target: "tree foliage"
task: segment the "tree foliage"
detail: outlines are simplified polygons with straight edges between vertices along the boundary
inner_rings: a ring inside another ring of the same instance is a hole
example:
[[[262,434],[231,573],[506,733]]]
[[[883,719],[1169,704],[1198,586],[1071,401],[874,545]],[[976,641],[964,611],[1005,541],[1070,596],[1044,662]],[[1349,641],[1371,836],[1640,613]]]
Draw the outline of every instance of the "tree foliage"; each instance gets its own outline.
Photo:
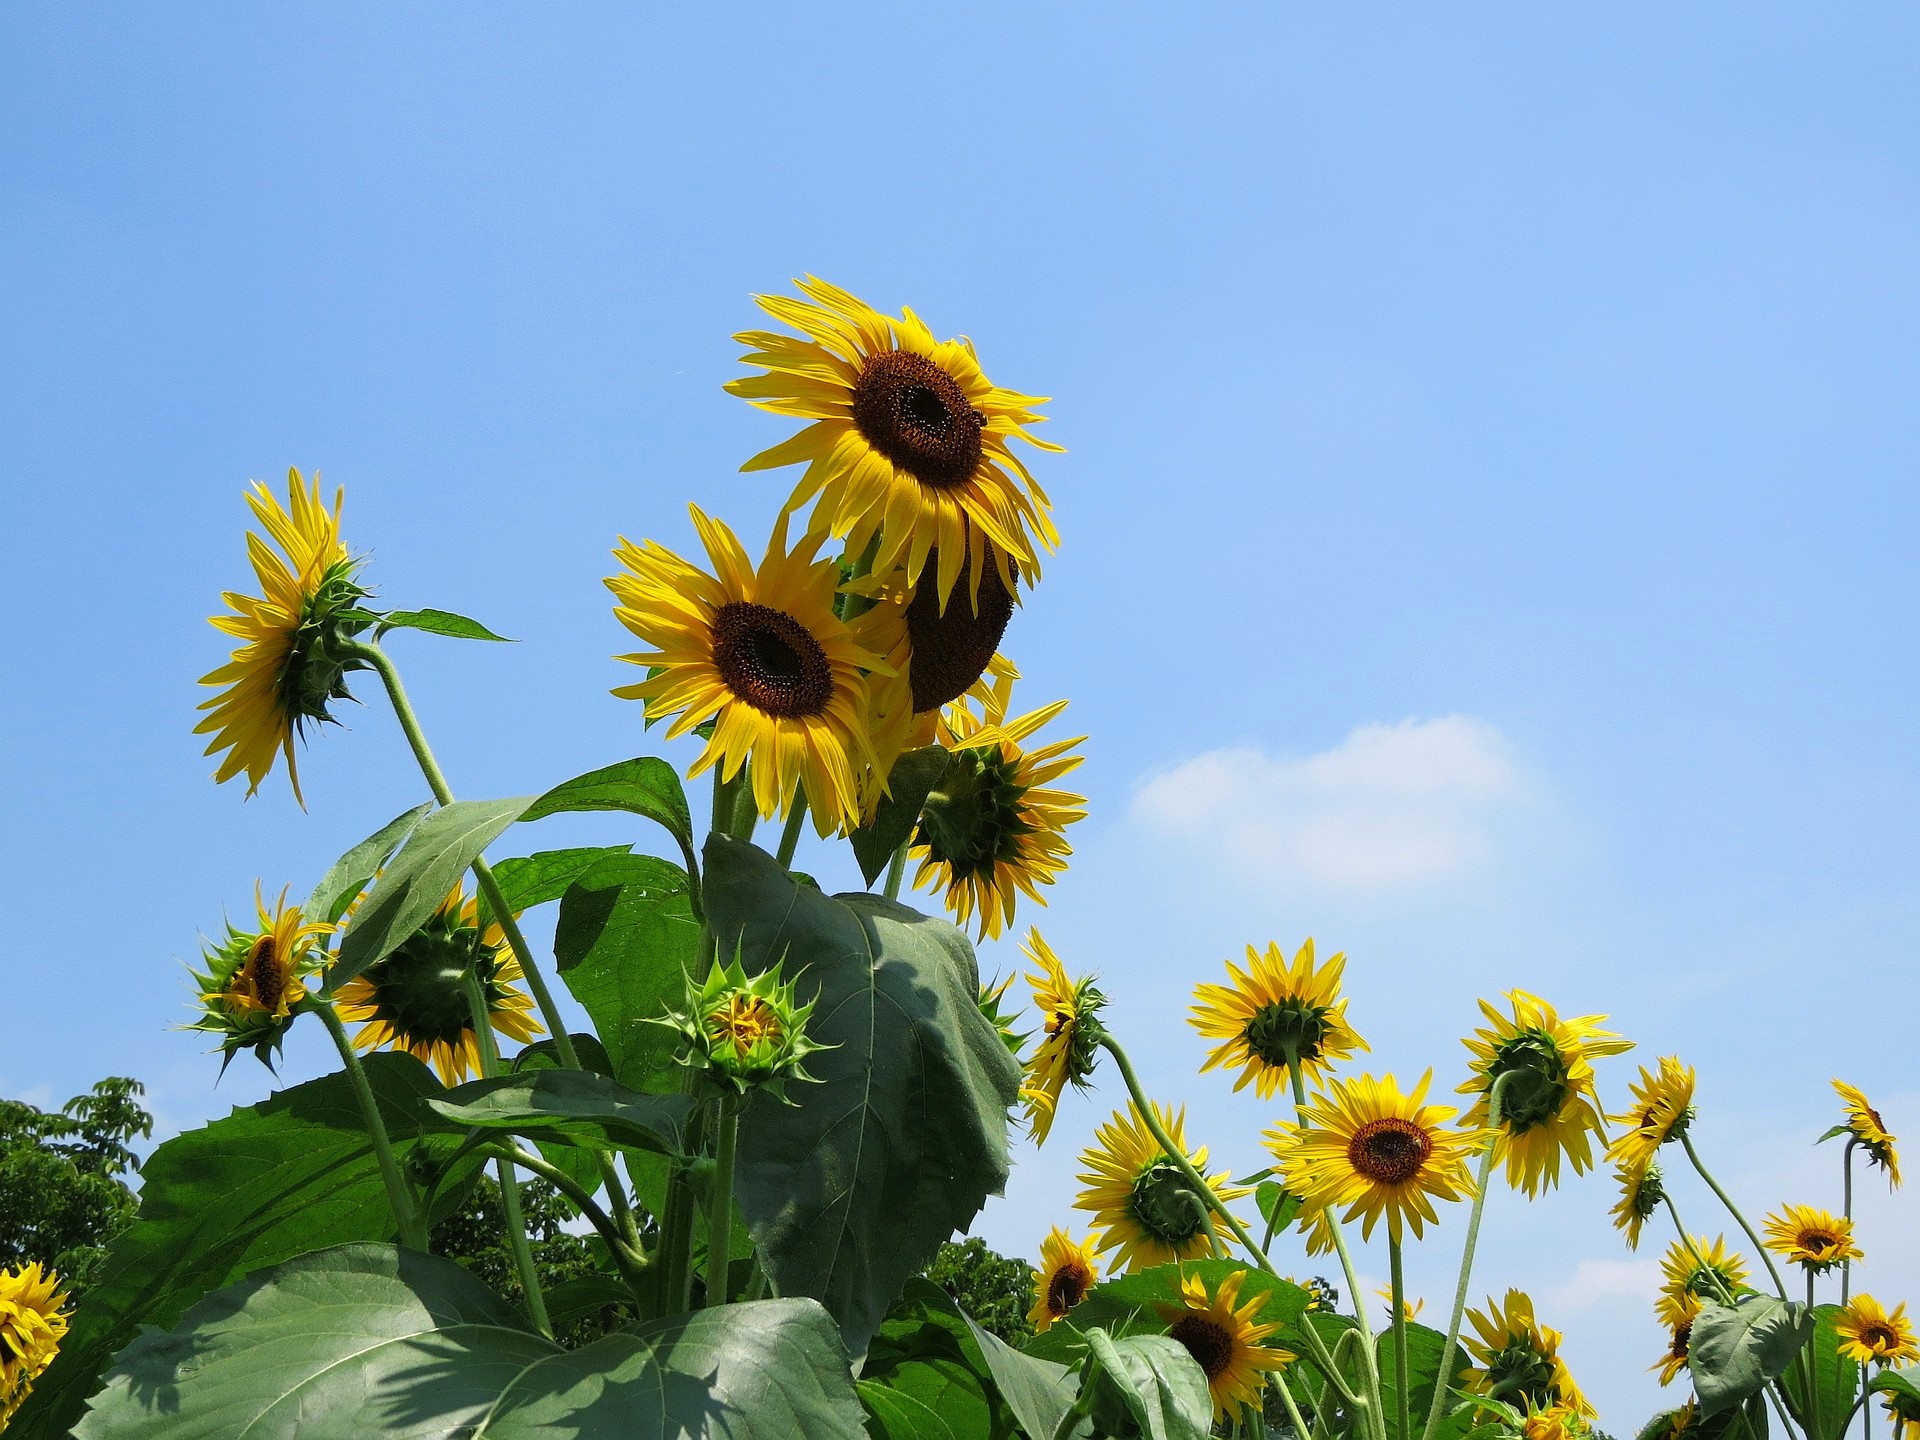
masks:
[[[52,1113],[20,1101],[0,1099],[0,1268],[10,1269],[35,1260],[60,1274],[70,1295],[79,1296],[96,1275],[112,1239],[129,1223],[138,1207],[134,1193],[123,1177],[138,1172],[139,1164],[130,1144],[152,1134],[153,1118],[137,1101],[145,1087],[129,1077],[108,1077]]]

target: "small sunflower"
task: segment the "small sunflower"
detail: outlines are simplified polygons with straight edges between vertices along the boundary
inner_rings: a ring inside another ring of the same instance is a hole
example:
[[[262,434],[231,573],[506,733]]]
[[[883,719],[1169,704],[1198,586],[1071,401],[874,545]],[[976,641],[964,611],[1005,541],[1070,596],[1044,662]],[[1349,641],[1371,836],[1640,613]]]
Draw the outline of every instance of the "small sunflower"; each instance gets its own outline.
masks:
[[[1888,1391],[1882,1397],[1889,1423],[1892,1440],[1920,1440],[1920,1400],[1908,1393]]]
[[[1106,1000],[1089,977],[1072,980],[1036,928],[1032,928],[1023,950],[1038,968],[1026,977],[1033,994],[1035,1008],[1044,1019],[1044,1040],[1026,1064],[1022,1093],[1035,1144],[1044,1144],[1065,1084],[1083,1088],[1095,1065],[1098,1023],[1095,1017]]]
[[[59,1277],[35,1261],[14,1269],[0,1269],[0,1430],[24,1398],[34,1381],[52,1361],[68,1328],[68,1319],[63,1309],[67,1296],[60,1288]]]
[[[1899,1368],[1920,1359],[1920,1349],[1913,1329],[1907,1320],[1905,1303],[1897,1305],[1889,1314],[1871,1295],[1859,1294],[1835,1317],[1839,1353],[1864,1365],[1871,1363],[1884,1367]]]
[[[480,924],[475,901],[458,882],[424,925],[386,957],[341,987],[334,1001],[342,1021],[363,1024],[353,1040],[355,1049],[389,1048],[411,1054],[434,1067],[446,1085],[456,1085],[480,1067],[480,1051],[464,977],[470,971],[478,975],[493,1030],[525,1043],[544,1033],[528,996],[517,987],[524,977],[498,923]]]
[[[1551,1405],[1527,1410],[1523,1417],[1520,1432],[1521,1440],[1582,1440],[1589,1432],[1585,1417],[1575,1407],[1568,1405]]]
[[[1073,751],[1085,736],[1026,749],[1025,742],[1067,707],[1064,700],[1000,723],[987,724],[962,705],[948,707],[951,745],[945,773],[929,795],[910,850],[919,864],[913,888],[943,891],[944,904],[963,928],[978,913],[978,935],[995,939],[1012,923],[1017,892],[1044,905],[1039,886],[1050,885],[1065,868],[1071,849],[1064,827],[1085,817],[1084,797],[1048,787],[1083,762]]]
[[[1596,1091],[1591,1060],[1630,1049],[1632,1043],[1599,1028],[1601,1014],[1561,1019],[1550,1004],[1522,990],[1509,991],[1510,1017],[1483,1000],[1479,1006],[1490,1024],[1464,1041],[1473,1056],[1472,1076],[1458,1091],[1479,1096],[1465,1123],[1484,1128],[1489,1118],[1488,1095],[1494,1083],[1502,1082],[1498,1144],[1509,1184],[1531,1196],[1558,1183],[1563,1156],[1578,1175],[1592,1163],[1591,1136],[1605,1140],[1605,1122]]]
[[[1702,1306],[1702,1301],[1696,1296],[1687,1294],[1677,1297],[1666,1321],[1669,1334],[1668,1349],[1650,1368],[1660,1371],[1660,1385],[1667,1386],[1688,1367],[1691,1331]]]
[[[223,688],[197,708],[209,712],[193,732],[212,735],[204,754],[226,751],[214,775],[218,784],[245,772],[251,797],[271,771],[276,755],[284,755],[295,800],[301,799],[293,739],[311,722],[330,723],[329,701],[348,698],[344,673],[362,666],[343,647],[371,621],[357,618],[356,603],[370,593],[354,580],[359,565],[339,539],[340,491],[330,512],[321,501],[317,474],[310,486],[292,469],[285,510],[265,485],[256,481],[246,501],[273,543],[249,532],[247,549],[262,591],[258,598],[228,591],[223,597],[234,613],[212,617],[210,624],[241,641],[228,663],[202,677],[200,684]]]
[[[996,387],[983,375],[970,340],[939,341],[910,309],[896,321],[844,291],[811,277],[796,284],[809,299],[756,296],[760,308],[803,335],[750,330],[735,338],[752,348],[743,361],[767,372],[729,382],[727,390],[766,410],[813,421],[804,430],[747,461],[742,470],[772,469],[805,461],[807,468],[787,505],[790,512],[814,502],[809,533],[846,538],[849,553],[860,556],[877,538],[874,571],[904,568],[910,585],[932,564],[936,599],[943,608],[964,568],[976,596],[991,562],[1010,588],[1013,562],[1037,579],[1037,553],[1059,544],[1047,497],[1009,446],[1015,437],[1047,451],[1062,448],[1029,433],[1042,399]]]
[[[1403,1295],[1401,1306],[1402,1316],[1408,1324],[1414,1323],[1424,1307],[1424,1299],[1407,1300]],[[1385,1303],[1387,1311],[1387,1323],[1391,1325],[1393,1317],[1393,1298],[1391,1285],[1376,1286],[1375,1294]]]
[[[1728,1248],[1723,1234],[1709,1242],[1703,1235],[1672,1242],[1662,1262],[1663,1286],[1656,1308],[1663,1325],[1675,1326],[1691,1319],[1700,1299],[1729,1304],[1747,1289],[1748,1268],[1742,1256]]]
[[[1659,1059],[1657,1072],[1641,1066],[1639,1078],[1632,1086],[1634,1103],[1628,1111],[1610,1118],[1628,1128],[1608,1148],[1608,1158],[1627,1168],[1647,1167],[1661,1146],[1684,1135],[1694,1115],[1693,1100],[1697,1072],[1673,1055]]]
[[[660,1022],[677,1032],[681,1041],[680,1061],[719,1089],[741,1095],[763,1086],[783,1100],[787,1081],[813,1081],[803,1066],[807,1056],[825,1048],[808,1037],[807,1030],[815,1004],[798,1002],[796,982],[783,981],[780,963],[749,978],[738,952],[728,964],[715,963],[700,984],[688,979],[686,1010],[673,1012]]]
[[[1683,1406],[1655,1418],[1665,1422],[1664,1428],[1656,1431],[1651,1424],[1641,1430],[1642,1440],[1681,1440],[1698,1427],[1698,1409],[1696,1397],[1690,1397]]]
[[[1629,1248],[1637,1250],[1644,1223],[1653,1215],[1665,1198],[1662,1173],[1656,1164],[1641,1168],[1623,1165],[1616,1169],[1616,1178],[1622,1193],[1611,1212],[1615,1227],[1625,1234]]]
[[[1537,1322],[1531,1298],[1518,1289],[1510,1289],[1501,1303],[1489,1298],[1485,1311],[1469,1308],[1466,1316],[1475,1334],[1461,1337],[1475,1364],[1464,1373],[1462,1383],[1466,1389],[1520,1409],[1564,1406],[1585,1417],[1595,1414],[1559,1355],[1562,1333]]]
[[[1767,1247],[1791,1262],[1800,1263],[1810,1274],[1820,1274],[1844,1262],[1861,1260],[1863,1256],[1854,1239],[1851,1220],[1811,1206],[1785,1206],[1778,1212],[1767,1217],[1763,1226]]]
[[[1096,1144],[1082,1153],[1081,1162],[1089,1168],[1077,1178],[1087,1187],[1075,1200],[1076,1208],[1094,1213],[1096,1255],[1116,1250],[1115,1261],[1125,1269],[1183,1261],[1210,1253],[1206,1218],[1210,1208],[1172,1156],[1163,1151],[1134,1106],[1130,1106],[1096,1131]],[[1221,1203],[1244,1197],[1250,1189],[1230,1186],[1225,1175],[1206,1172],[1207,1148],[1186,1152],[1184,1109],[1175,1113],[1155,1102],[1153,1108],[1163,1127]]]
[[[218,1034],[225,1065],[241,1049],[252,1049],[259,1060],[270,1066],[296,1013],[310,995],[306,982],[325,958],[319,942],[336,928],[328,922],[307,920],[298,906],[287,906],[284,888],[271,911],[256,884],[257,928],[243,931],[229,924],[225,940],[203,951],[204,970],[191,971],[202,1014],[186,1028]]]
[[[1231,984],[1200,984],[1189,1021],[1205,1037],[1223,1040],[1201,1067],[1202,1073],[1222,1065],[1243,1067],[1234,1087],[1236,1092],[1252,1081],[1261,1100],[1269,1099],[1294,1066],[1309,1080],[1353,1052],[1369,1047],[1345,1020],[1346,999],[1339,994],[1345,956],[1337,953],[1316,969],[1314,942],[1309,936],[1289,963],[1277,943],[1269,943],[1264,952],[1247,945],[1247,971],[1227,961]]]
[[[709,575],[652,540],[637,547],[623,538],[615,552],[624,572],[607,580],[620,622],[655,649],[617,658],[650,669],[649,679],[613,690],[617,697],[643,700],[649,718],[678,714],[666,734],[672,740],[711,720],[715,729],[689,775],[696,777],[715,764],[730,781],[750,759],[755,803],[761,818],[789,815],[797,786],[803,790],[821,836],[859,822],[856,770],[875,763],[864,720],[869,698],[865,671],[886,670],[886,661],[861,649],[834,607],[840,576],[836,561],[815,559],[820,537],[806,538],[789,551],[783,517],[757,570],[728,526],[689,507],[715,572]]]
[[[1865,1150],[1872,1162],[1888,1174],[1890,1189],[1899,1189],[1901,1182],[1895,1136],[1887,1131],[1880,1115],[1859,1089],[1836,1078],[1831,1083],[1846,1107],[1846,1123],[1828,1134],[1849,1133],[1855,1143]]]
[[[1238,1305],[1239,1294],[1249,1272],[1242,1270],[1227,1276],[1210,1296],[1203,1278],[1196,1274],[1182,1276],[1181,1303],[1156,1302],[1155,1307],[1168,1326],[1168,1334],[1185,1348],[1204,1372],[1212,1399],[1216,1422],[1260,1408],[1266,1373],[1280,1370],[1297,1357],[1291,1352],[1261,1343],[1283,1327],[1276,1323],[1259,1323],[1256,1318],[1269,1297],[1264,1292]]]
[[[1027,1317],[1037,1333],[1043,1333],[1054,1323],[1065,1318],[1098,1281],[1098,1262],[1089,1245],[1073,1240],[1068,1232],[1056,1225],[1042,1243],[1040,1267],[1032,1273],[1037,1298]]]

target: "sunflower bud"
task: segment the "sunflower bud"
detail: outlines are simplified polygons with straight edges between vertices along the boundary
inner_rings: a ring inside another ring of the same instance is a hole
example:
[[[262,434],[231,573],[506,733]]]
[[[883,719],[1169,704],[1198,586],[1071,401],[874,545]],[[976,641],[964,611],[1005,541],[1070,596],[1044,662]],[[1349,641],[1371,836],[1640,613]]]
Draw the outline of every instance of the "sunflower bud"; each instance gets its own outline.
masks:
[[[1031,1038],[1032,1032],[1016,1032],[1013,1028],[1013,1014],[1001,1012],[1001,1003],[1014,978],[1011,973],[997,983],[984,982],[980,984],[977,1002],[978,1009],[1002,1040],[1011,1054],[1018,1059],[1027,1040]]]
[[[783,982],[780,964],[749,978],[738,954],[726,965],[715,964],[699,987],[689,982],[686,1011],[671,1013],[663,1023],[676,1030],[684,1041],[680,1061],[722,1089],[741,1094],[763,1087],[783,1099],[788,1080],[813,1081],[802,1065],[807,1054],[826,1048],[811,1041],[804,1032],[814,1004],[798,1005],[794,982]]]
[[[308,922],[298,907],[287,907],[284,889],[270,913],[256,886],[257,930],[243,931],[229,924],[226,939],[203,950],[204,970],[191,971],[202,1014],[186,1028],[219,1034],[224,1069],[238,1051],[251,1048],[258,1059],[271,1069],[288,1029],[311,994],[305,982],[319,967],[325,953],[317,942],[336,928],[325,921]]]

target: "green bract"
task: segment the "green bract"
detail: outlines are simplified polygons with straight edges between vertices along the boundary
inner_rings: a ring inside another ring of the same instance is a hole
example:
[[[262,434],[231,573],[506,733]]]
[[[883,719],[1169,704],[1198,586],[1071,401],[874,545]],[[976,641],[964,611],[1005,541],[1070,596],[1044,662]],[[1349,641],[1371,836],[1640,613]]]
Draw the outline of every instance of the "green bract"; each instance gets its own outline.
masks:
[[[685,1009],[671,1013],[666,1020],[683,1038],[679,1061],[713,1084],[740,1094],[762,1088],[785,1100],[786,1083],[816,1079],[803,1068],[806,1056],[823,1048],[810,1039],[805,1031],[814,1006],[797,1001],[795,983],[783,982],[780,962],[757,975],[746,975],[738,951],[727,965],[715,964],[698,986],[689,983]]]

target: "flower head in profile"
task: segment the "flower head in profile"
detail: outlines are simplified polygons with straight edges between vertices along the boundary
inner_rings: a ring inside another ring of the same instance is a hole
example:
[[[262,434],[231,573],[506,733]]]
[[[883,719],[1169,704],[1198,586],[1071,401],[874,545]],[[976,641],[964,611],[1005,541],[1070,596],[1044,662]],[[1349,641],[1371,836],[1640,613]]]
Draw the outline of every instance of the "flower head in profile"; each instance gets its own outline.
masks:
[[[1882,1397],[1893,1440],[1920,1440],[1920,1398],[1909,1392],[1890,1390],[1883,1393]]]
[[[1022,1091],[1035,1144],[1045,1143],[1062,1091],[1068,1083],[1083,1088],[1094,1067],[1099,1026],[1095,1016],[1106,1000],[1090,976],[1073,980],[1035,927],[1022,948],[1037,968],[1027,976],[1036,1009],[1043,1018],[1044,1038],[1026,1065]]]
[[[1697,1072],[1673,1055],[1659,1059],[1657,1071],[1641,1066],[1638,1080],[1632,1085],[1634,1103],[1626,1112],[1610,1117],[1625,1128],[1609,1147],[1607,1157],[1625,1168],[1643,1168],[1650,1165],[1660,1146],[1683,1136],[1694,1115],[1693,1100]]]
[[[1622,1165],[1616,1170],[1616,1178],[1622,1193],[1611,1212],[1615,1227],[1625,1234],[1629,1248],[1637,1250],[1643,1227],[1663,1202],[1665,1195],[1661,1168],[1656,1165],[1641,1167]]]
[[[784,1099],[787,1082],[814,1080],[803,1067],[807,1056],[825,1048],[811,1039],[807,1033],[815,1002],[799,1003],[796,982],[783,980],[780,962],[754,976],[747,975],[739,952],[726,964],[715,963],[702,983],[688,982],[687,1006],[664,1021],[682,1036],[681,1061],[723,1090],[739,1094],[761,1087]]]
[[[492,1030],[525,1043],[544,1033],[528,996],[519,987],[525,977],[496,920],[482,923],[475,901],[457,880],[439,907],[417,931],[385,957],[339,988],[334,1004],[342,1020],[362,1025],[352,1041],[357,1050],[385,1048],[406,1052],[431,1065],[447,1085],[456,1085],[480,1068],[480,1048],[466,978],[470,972],[478,978]]]
[[[735,338],[752,348],[743,361],[766,372],[732,381],[726,389],[766,410],[811,421],[804,430],[746,462],[747,471],[804,463],[807,467],[787,505],[793,511],[812,503],[809,533],[846,538],[848,552],[859,556],[877,541],[872,570],[904,569],[909,585],[931,571],[935,601],[944,606],[964,572],[972,605],[989,567],[1011,588],[1013,565],[1036,579],[1038,551],[1058,546],[1047,498],[1010,446],[1014,438],[1048,451],[1061,448],[1030,434],[1042,399],[994,386],[984,375],[970,341],[937,339],[910,309],[896,319],[813,277],[795,283],[807,298],[756,296],[763,311],[801,334],[749,330]]]
[[[1674,1297],[1663,1318],[1669,1335],[1667,1350],[1650,1368],[1660,1371],[1659,1383],[1665,1387],[1688,1368],[1691,1334],[1694,1322],[1702,1308],[1703,1302],[1690,1292]]]
[[[1583,1440],[1589,1433],[1587,1414],[1569,1403],[1527,1408],[1523,1416],[1520,1431],[1521,1440]]]
[[[1279,1370],[1296,1358],[1292,1352],[1262,1343],[1283,1327],[1278,1323],[1261,1323],[1256,1318],[1269,1297],[1263,1292],[1240,1304],[1239,1295],[1250,1273],[1243,1269],[1225,1277],[1211,1294],[1200,1274],[1182,1276],[1180,1303],[1155,1302],[1155,1307],[1171,1336],[1185,1347],[1206,1376],[1216,1421],[1236,1418],[1249,1409],[1259,1411],[1267,1373]]]
[[[325,959],[321,941],[336,928],[328,922],[307,920],[298,906],[288,906],[284,889],[271,909],[255,885],[256,925],[243,931],[229,923],[225,939],[204,949],[201,968],[192,972],[200,1014],[187,1028],[219,1035],[224,1067],[241,1049],[251,1049],[260,1061],[270,1067],[300,1007],[311,997],[306,983]]]
[[[321,501],[317,474],[310,485],[293,469],[285,509],[266,486],[256,481],[246,500],[268,538],[249,533],[248,550],[261,592],[257,597],[228,591],[223,597],[233,613],[212,617],[211,624],[240,641],[228,663],[205,675],[200,683],[220,690],[198,708],[208,712],[193,733],[211,735],[205,754],[225,752],[214,775],[218,784],[245,772],[250,797],[272,770],[276,756],[284,755],[295,800],[301,799],[293,741],[309,724],[330,722],[329,702],[348,697],[344,674],[362,665],[346,647],[369,622],[355,607],[369,593],[355,581],[359,565],[339,539],[340,491],[329,511]]]
[[[1473,1333],[1462,1337],[1474,1365],[1464,1373],[1463,1384],[1469,1390],[1520,1409],[1566,1407],[1582,1417],[1595,1414],[1559,1355],[1562,1333],[1537,1323],[1532,1300],[1519,1289],[1510,1289],[1500,1303],[1489,1298],[1485,1310],[1469,1308],[1466,1316]]]
[[[1903,1367],[1920,1358],[1920,1348],[1902,1302],[1889,1312],[1870,1295],[1855,1295],[1834,1319],[1839,1353],[1863,1365],[1872,1364],[1889,1368]]]
[[[1027,1317],[1037,1333],[1043,1333],[1054,1323],[1065,1318],[1093,1287],[1098,1280],[1098,1261],[1088,1244],[1074,1240],[1066,1230],[1055,1226],[1042,1243],[1040,1268],[1032,1272],[1036,1299]]]
[[[1728,1248],[1723,1234],[1709,1242],[1703,1235],[1674,1241],[1662,1259],[1663,1285],[1655,1308],[1663,1324],[1673,1327],[1692,1320],[1701,1300],[1730,1305],[1747,1289],[1748,1269],[1742,1256]]]
[[[1401,1303],[1401,1316],[1408,1325],[1414,1323],[1424,1308],[1424,1299],[1407,1300],[1403,1295]],[[1390,1284],[1376,1287],[1375,1294],[1386,1304],[1387,1314],[1387,1323],[1391,1325],[1393,1318],[1393,1293]]]
[[[1766,1247],[1791,1262],[1800,1264],[1809,1274],[1821,1274],[1844,1262],[1861,1260],[1863,1256],[1854,1238],[1851,1220],[1814,1207],[1796,1205],[1783,1207],[1765,1220],[1763,1227]]]
[[[1114,1260],[1125,1270],[1186,1260],[1210,1253],[1208,1223],[1210,1206],[1174,1157],[1164,1151],[1135,1107],[1131,1105],[1097,1130],[1094,1145],[1081,1154],[1083,1190],[1074,1203],[1094,1215],[1095,1254],[1114,1252]],[[1184,1109],[1175,1113],[1155,1102],[1153,1111],[1165,1131],[1221,1204],[1245,1196],[1250,1190],[1229,1185],[1225,1174],[1207,1173],[1207,1148],[1188,1152],[1184,1135]]]
[[[35,1261],[16,1268],[0,1270],[0,1426],[2,1430],[31,1388],[33,1382],[52,1361],[69,1326],[63,1309],[66,1299],[58,1277]]]
[[[1268,1099],[1293,1069],[1310,1081],[1347,1056],[1368,1046],[1346,1021],[1346,999],[1339,993],[1345,955],[1337,953],[1316,966],[1314,943],[1309,936],[1289,962],[1278,944],[1270,943],[1264,952],[1248,945],[1246,970],[1228,960],[1229,984],[1199,984],[1189,1021],[1203,1036],[1223,1042],[1209,1054],[1201,1073],[1222,1065],[1241,1067],[1235,1091],[1253,1082],[1260,1099]]]
[[[1886,1128],[1878,1110],[1871,1105],[1861,1090],[1836,1078],[1831,1083],[1845,1105],[1845,1121],[1821,1138],[1825,1139],[1844,1134],[1867,1153],[1871,1162],[1887,1173],[1890,1189],[1898,1189],[1901,1185],[1896,1139]]]

